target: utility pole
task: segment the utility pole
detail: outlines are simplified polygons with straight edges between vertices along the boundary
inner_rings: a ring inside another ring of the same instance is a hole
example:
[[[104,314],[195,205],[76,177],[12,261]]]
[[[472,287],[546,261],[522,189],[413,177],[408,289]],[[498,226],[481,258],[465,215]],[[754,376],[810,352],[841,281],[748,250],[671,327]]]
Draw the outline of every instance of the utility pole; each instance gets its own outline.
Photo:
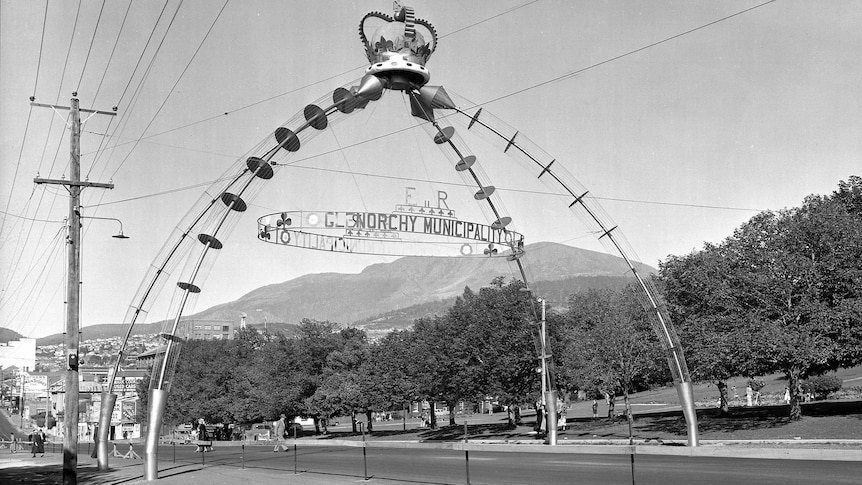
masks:
[[[65,339],[67,358],[67,370],[65,378],[64,411],[63,467],[63,485],[77,485],[77,477],[78,425],[79,421],[79,371],[80,291],[80,255],[81,235],[80,192],[85,187],[113,189],[113,183],[98,183],[80,180],[80,156],[81,112],[116,116],[116,106],[113,112],[84,109],[80,109],[77,93],[73,92],[70,107],[34,103],[31,96],[31,105],[55,109],[70,110],[70,180],[35,178],[35,184],[52,184],[65,186],[70,193],[69,204],[67,247],[68,268],[67,273],[66,333]]]

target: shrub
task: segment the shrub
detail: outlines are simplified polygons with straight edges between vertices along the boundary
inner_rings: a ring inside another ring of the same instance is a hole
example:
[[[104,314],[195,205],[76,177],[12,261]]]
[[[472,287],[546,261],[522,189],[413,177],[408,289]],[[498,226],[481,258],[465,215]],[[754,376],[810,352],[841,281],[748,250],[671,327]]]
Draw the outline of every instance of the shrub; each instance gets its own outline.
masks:
[[[803,383],[803,389],[814,393],[816,399],[826,399],[829,394],[840,390],[843,383],[842,379],[835,375],[824,375],[822,376],[816,376],[809,379]]]

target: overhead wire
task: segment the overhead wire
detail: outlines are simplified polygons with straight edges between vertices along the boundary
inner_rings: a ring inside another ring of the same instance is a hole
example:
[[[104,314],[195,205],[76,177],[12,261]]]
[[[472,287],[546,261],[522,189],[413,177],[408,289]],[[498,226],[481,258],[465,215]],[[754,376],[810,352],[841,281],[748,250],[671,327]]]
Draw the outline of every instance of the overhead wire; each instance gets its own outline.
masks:
[[[24,133],[15,167],[14,173],[11,182],[11,186],[5,206],[2,212],[4,217],[0,221],[0,235],[2,235],[5,226],[7,211],[10,209],[12,197],[17,179],[24,148],[29,130],[33,106],[30,105],[28,111],[27,120],[26,120]],[[47,0],[46,1],[44,12],[40,44],[34,85],[31,97],[31,101],[35,99],[38,84],[39,74],[41,67],[42,51],[44,44],[44,36],[47,17]]]
[[[225,1],[209,28],[184,68],[150,121],[141,133],[145,134],[162,110],[178,85],[181,81],[204,44],[221,16],[230,0]],[[126,162],[131,154],[135,149],[137,142],[132,148],[114,171],[111,176],[112,179]],[[174,15],[175,19],[180,8],[179,5]],[[180,1],[180,6],[183,4]],[[174,23],[172,18],[171,23]],[[162,42],[165,42],[163,37]],[[168,28],[170,29],[170,24]]]
[[[12,253],[12,260],[15,261],[10,267],[7,277],[0,296],[0,300],[8,300],[8,296],[6,292],[9,282],[13,281],[16,274],[21,268],[20,262],[26,249],[29,245],[32,235],[33,225],[31,221],[25,237],[18,237],[16,247]],[[59,104],[60,97],[69,59],[74,42],[75,33],[80,16],[81,4],[79,0],[77,7],[71,35],[63,64],[63,68],[57,93],[56,103]],[[54,124],[54,117],[51,121],[39,161],[39,166],[36,173],[41,172],[51,134]],[[54,169],[66,130],[63,130],[50,168],[48,172],[50,176]],[[44,34],[47,17],[47,1],[43,21],[43,26],[42,39],[40,42],[39,68],[37,70],[37,75],[40,70],[41,62],[41,56],[44,46]],[[33,213],[33,217],[27,219],[36,219],[35,215],[39,213],[42,207],[47,190],[43,190],[39,196],[39,200]],[[57,199],[57,194],[54,194],[49,211],[50,213]],[[43,225],[39,239],[41,240],[41,234],[44,234],[45,228]],[[35,95],[36,86],[34,86],[34,99]],[[31,198],[35,194],[31,192]]]
[[[730,15],[704,25],[673,36],[640,48],[601,62],[579,69],[575,71],[571,71],[563,75],[522,89],[514,92],[508,93],[507,95],[491,99],[480,104],[482,105],[489,104],[504,98],[511,97],[524,92],[550,83],[567,79],[587,70],[592,69],[635,53],[671,40],[706,27],[742,14],[760,7],[774,2],[775,0],[768,1],[737,13]],[[223,115],[219,115],[195,122],[163,132],[140,138],[142,139],[151,138],[171,131],[175,131],[180,129],[217,118],[221,116],[226,116],[229,112],[234,112],[260,104],[288,93],[296,91],[297,90],[292,90],[279,95],[241,107],[232,111],[227,112]],[[643,201],[623,199],[609,199],[610,200],[619,200],[628,202],[645,203],[655,203],[663,205],[677,205],[695,207],[700,207],[721,209],[742,210],[756,210],[754,209],[749,209],[728,207],[712,206],[704,206],[692,204],[680,204],[660,202]],[[135,199],[164,194],[186,189],[197,186],[205,185],[209,182],[205,183],[199,184],[185,188],[174,189],[167,191],[163,191],[158,194],[154,194],[137,197]],[[377,137],[349,146],[354,146],[363,143],[370,143],[385,136],[389,136],[395,134],[405,131],[406,130],[398,130],[390,134]],[[339,76],[345,74],[342,73],[309,85],[297,89],[302,89],[306,87],[314,85]],[[122,100],[132,80],[132,75],[121,97]],[[464,30],[470,26],[452,32],[446,35],[450,35]],[[516,8],[520,8],[537,2],[533,1]],[[115,201],[103,204],[105,205],[122,202],[122,201]],[[508,12],[509,11],[495,15],[496,18]],[[61,78],[61,86],[62,84],[62,79],[65,75],[65,66],[64,68],[64,72]],[[485,22],[491,19],[486,19],[475,24],[477,24]],[[373,174],[361,174],[359,175],[378,176]],[[76,14],[75,24],[77,24],[78,14]],[[146,49],[141,53],[141,58],[142,58]],[[296,166],[296,168],[310,168],[306,167]],[[47,4],[46,6],[45,17],[47,16]],[[78,7],[78,12],[80,12],[80,1]],[[341,147],[338,149],[342,150],[348,147]],[[162,12],[167,5],[167,1],[162,10]],[[44,36],[44,23],[43,25],[43,38]],[[132,200],[134,199],[125,199],[124,201]],[[58,93],[58,102],[59,100],[59,91]],[[43,151],[43,159],[44,157],[44,149]],[[141,59],[140,58],[138,62],[139,64]],[[74,35],[74,28],[73,30],[73,37]],[[68,58],[68,51],[67,53],[67,60]],[[71,42],[70,44],[70,50],[71,48]],[[40,165],[41,167],[41,160]],[[7,207],[8,209],[8,202]]]
[[[27,235],[22,239],[20,235],[16,238],[16,243],[12,253],[12,257],[10,261],[16,261],[15,263],[11,263],[8,272],[7,277],[0,291],[0,302],[6,297],[6,291],[16,272],[19,264],[32,234],[33,225],[31,222],[27,229]],[[11,199],[14,186],[21,163],[23,148],[26,142],[33,107],[31,103],[29,108],[24,137],[22,142],[10,192],[6,208],[7,213],[11,204]],[[31,99],[35,99],[36,92],[38,87],[38,74],[41,69],[41,65],[42,53],[44,49],[44,34],[46,29],[47,13],[48,4],[46,3],[43,19],[43,22],[37,66],[37,72]],[[35,192],[35,188],[31,192],[27,202],[25,206],[25,210],[29,210],[33,196]],[[33,213],[34,217],[39,212],[44,194],[42,194]],[[21,232],[23,232],[24,228],[24,220],[22,220]],[[3,225],[5,225],[6,218],[4,214],[3,221]],[[44,145],[47,146],[48,137]],[[44,159],[44,148],[42,156]],[[4,234],[1,229],[0,234]]]
[[[360,65],[308,84],[236,108],[218,114],[150,135],[141,138],[141,140],[149,139],[210,121],[269,102],[273,100],[343,76],[364,67],[364,65]],[[490,17],[480,20],[448,33],[438,36],[442,39],[459,32],[464,31],[491,20],[538,2],[540,0],[532,0]],[[117,143],[114,147],[135,143],[135,140]]]
[[[641,47],[576,70],[568,72],[556,77],[486,101],[476,106],[483,106],[504,99],[553,83],[574,77],[584,72],[618,60],[651,48],[722,22],[775,2],[776,0],[769,0],[759,4],[685,31],[646,45]]]
[[[108,61],[98,84],[94,97],[94,102],[98,100],[102,85],[112,63],[116,49],[123,32],[133,0],[129,0],[125,13],[121,22],[121,25],[110,53]],[[110,130],[115,117],[111,116],[105,129],[105,133],[101,136],[94,159],[86,173],[86,177],[88,178],[104,152],[102,150],[106,141],[108,138],[107,134]]]
[[[88,64],[94,41],[97,35],[105,4],[105,0],[102,0],[102,4],[99,12],[93,34],[91,38],[89,46],[86,54],[85,59],[79,80],[76,86],[75,92],[80,91],[80,85],[83,79]]]
[[[534,89],[584,72],[669,41],[743,14],[776,1],[768,1],[699,26],[642,47],[568,73],[521,89],[505,95],[478,103],[477,106],[484,105]],[[760,212],[764,209],[711,205],[679,203],[605,197],[594,197],[602,200],[698,208]],[[383,138],[403,133],[416,127],[412,125],[407,127],[393,131],[354,143],[346,145],[308,157],[298,159],[286,164],[279,164],[282,166],[295,165],[300,162],[342,151],[346,149],[373,142]],[[164,195],[205,185],[211,182],[202,183],[133,198],[108,202],[102,205],[114,204],[154,196]],[[168,130],[172,131],[216,118],[217,116]],[[316,167],[307,167],[297,166],[305,169],[339,172],[335,170]],[[480,24],[488,20],[482,20],[452,33],[463,31],[471,26]],[[536,2],[529,2],[513,9],[507,10],[504,14]],[[357,173],[363,175],[390,178],[398,178],[390,176]],[[533,192],[551,195],[562,195],[545,192],[535,191]],[[527,192],[517,189],[505,189],[510,191]],[[319,83],[320,81],[304,86],[300,89]],[[156,136],[169,132],[165,131],[151,136]],[[427,181],[434,183],[447,183],[438,181]],[[503,14],[496,14],[493,19]],[[261,103],[257,102],[246,107]],[[233,111],[246,108],[243,107]]]
[[[50,246],[49,245],[36,261],[44,261],[41,270],[35,279],[36,283],[31,286],[30,292],[25,296],[23,301],[18,305],[16,305],[16,310],[12,315],[8,317],[8,322],[13,322],[23,309],[28,307],[28,303],[33,297],[38,286],[38,281],[43,281],[43,277],[50,263],[56,260],[56,255],[63,252],[56,250],[59,242],[63,240],[61,236],[66,227],[61,227],[55,235]],[[0,308],[8,304],[10,300],[8,298],[0,302]],[[49,252],[55,255],[53,258],[47,257],[43,257]],[[21,287],[26,286],[22,284]]]

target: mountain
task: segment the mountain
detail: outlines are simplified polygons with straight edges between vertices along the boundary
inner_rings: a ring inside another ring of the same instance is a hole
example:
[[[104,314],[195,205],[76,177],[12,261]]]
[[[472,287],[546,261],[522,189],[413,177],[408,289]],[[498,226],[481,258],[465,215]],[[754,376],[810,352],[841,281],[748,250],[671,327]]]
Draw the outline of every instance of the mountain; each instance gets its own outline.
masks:
[[[358,274],[323,273],[306,275],[286,282],[262,287],[247,294],[235,301],[212,307],[188,318],[237,320],[242,311],[252,316],[259,308],[269,321],[296,323],[305,318],[334,321],[345,324],[358,322],[386,313],[424,304],[443,303],[461,294],[467,285],[475,290],[490,283],[497,276],[521,278],[515,265],[504,258],[410,257],[403,257],[392,262],[371,265]],[[531,283],[537,290],[548,281],[568,281],[573,290],[560,294],[554,299],[563,302],[568,295],[582,288],[607,285],[597,282],[589,283],[594,278],[610,278],[614,281],[627,281],[630,272],[626,271],[620,259],[606,254],[553,243],[537,243],[526,247],[526,254],[522,259]],[[656,272],[653,268],[645,266],[641,269],[646,273]]]
[[[25,337],[18,333],[13,330],[2,327],[0,327],[0,343],[6,343],[12,341],[18,340]]]
[[[476,290],[491,283],[496,276],[521,279],[516,265],[501,258],[403,257],[392,262],[371,265],[358,274],[325,273],[305,275],[282,283],[265,286],[252,291],[234,301],[215,306],[184,318],[199,320],[229,320],[238,322],[243,312],[257,322],[265,316],[270,328],[283,328],[307,318],[332,321],[347,325],[354,325],[378,332],[409,327],[416,318],[444,313],[466,286]],[[630,272],[621,259],[606,254],[553,243],[542,242],[526,246],[526,255],[521,259],[535,293],[544,297],[553,306],[564,308],[568,295],[585,289],[622,286],[630,280]],[[125,325],[102,325],[84,328],[84,338],[105,334],[107,327],[117,327],[115,335],[124,335]],[[160,322],[136,328],[135,334],[156,333],[162,328]],[[655,273],[655,268],[643,265],[640,269],[644,274]]]

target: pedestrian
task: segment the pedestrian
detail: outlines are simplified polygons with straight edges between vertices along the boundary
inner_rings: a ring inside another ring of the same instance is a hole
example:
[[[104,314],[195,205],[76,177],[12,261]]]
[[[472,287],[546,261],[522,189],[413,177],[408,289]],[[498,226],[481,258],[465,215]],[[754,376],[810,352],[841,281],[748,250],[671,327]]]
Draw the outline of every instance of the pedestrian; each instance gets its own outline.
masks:
[[[11,440],[10,447],[10,452],[12,453],[16,453],[17,451],[18,444],[16,435],[14,433],[10,433],[10,442]]]
[[[561,400],[558,400],[557,403],[558,416],[557,425],[558,429],[567,430],[567,412],[568,408],[565,402]]]
[[[543,435],[543,430],[542,426],[544,417],[545,409],[541,402],[536,402],[535,409],[536,407],[536,419],[535,430],[539,435]]]
[[[279,419],[273,422],[273,429],[275,442],[275,446],[272,452],[277,452],[281,451],[281,447],[280,440],[284,437],[285,429],[285,421],[286,417],[285,414],[281,414]]]
[[[598,417],[598,404],[597,399],[594,399],[592,403],[592,409],[593,419],[597,419]]]
[[[522,424],[521,415],[521,410],[519,405],[515,405],[514,409],[514,413],[515,425],[520,425]]]
[[[197,429],[198,433],[197,437],[198,441],[198,446],[195,452],[205,452],[212,451],[211,443],[209,443],[210,438],[206,427],[204,418],[199,418],[198,423]]]
[[[44,436],[41,430],[37,428],[35,432],[30,436],[32,457],[35,458],[37,453],[39,453],[41,457],[44,457]]]
[[[99,441],[99,426],[95,425],[93,433],[93,437],[94,447],[91,453],[91,458],[97,458],[97,453]]]
[[[785,404],[789,404],[790,402],[790,393],[789,388],[785,387],[784,394],[784,400]]]

